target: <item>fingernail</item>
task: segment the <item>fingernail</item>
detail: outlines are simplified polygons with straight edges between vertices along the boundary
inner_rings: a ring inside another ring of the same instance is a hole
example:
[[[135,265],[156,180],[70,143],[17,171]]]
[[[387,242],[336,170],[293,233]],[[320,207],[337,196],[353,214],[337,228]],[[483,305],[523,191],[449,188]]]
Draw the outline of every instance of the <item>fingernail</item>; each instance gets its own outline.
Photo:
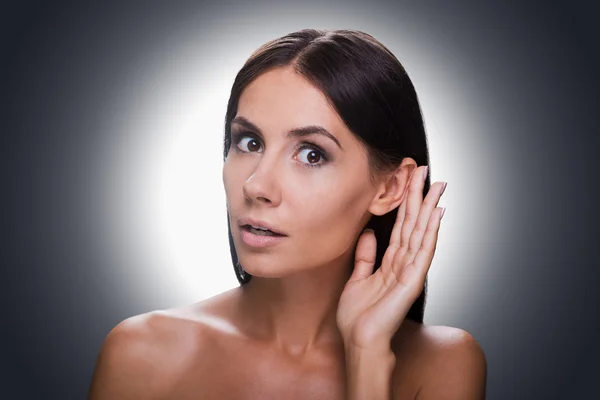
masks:
[[[446,188],[447,184],[447,182],[444,182],[440,195],[442,195],[444,192]]]
[[[427,178],[428,172],[428,167],[427,165],[424,169],[423,176],[423,177],[424,182]]]
[[[445,211],[445,208],[442,208],[441,215],[440,214],[440,219],[442,219]]]
[[[374,232],[374,230],[370,228],[368,228],[364,230],[363,233]]]

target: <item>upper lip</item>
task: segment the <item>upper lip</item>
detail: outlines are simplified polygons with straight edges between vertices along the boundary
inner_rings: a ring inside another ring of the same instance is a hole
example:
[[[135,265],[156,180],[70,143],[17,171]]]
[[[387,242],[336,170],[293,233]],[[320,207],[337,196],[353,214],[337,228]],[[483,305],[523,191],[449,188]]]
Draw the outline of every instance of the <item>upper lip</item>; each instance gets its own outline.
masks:
[[[265,228],[268,229],[273,232],[282,235],[286,235],[285,233],[280,230],[269,223],[264,221],[250,218],[243,218],[239,219],[239,226],[251,225],[257,227]]]

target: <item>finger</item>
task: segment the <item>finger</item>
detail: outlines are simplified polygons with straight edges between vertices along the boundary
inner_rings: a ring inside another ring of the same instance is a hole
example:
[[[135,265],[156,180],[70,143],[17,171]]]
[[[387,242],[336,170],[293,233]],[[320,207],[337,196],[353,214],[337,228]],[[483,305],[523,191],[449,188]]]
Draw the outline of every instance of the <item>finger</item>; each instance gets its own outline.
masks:
[[[390,241],[382,260],[382,266],[384,270],[391,266],[398,250],[400,247],[400,237],[406,206],[406,194],[413,178],[419,169],[417,167],[411,174],[404,190],[403,199],[398,209],[395,222],[390,237]]]
[[[407,196],[408,191],[411,186],[413,181],[418,180],[423,173],[423,168],[418,167],[412,172],[405,188],[403,200],[398,210],[396,219],[390,238],[390,244],[384,255],[382,262],[383,269],[388,271],[395,275],[397,273],[394,269],[394,260],[398,258],[402,259],[402,255],[406,252],[406,247],[400,250],[400,239],[403,226],[404,223],[408,197]],[[394,275],[392,285],[396,281],[396,277]]]
[[[418,219],[410,238],[406,261],[409,262],[413,261],[415,254],[418,252],[422,245],[424,235],[431,218],[433,211],[438,204],[441,197],[446,187],[446,183],[436,183],[433,188],[429,192],[422,204]]]
[[[368,278],[373,272],[376,259],[376,240],[374,232],[370,229],[366,229],[361,235],[358,240],[355,252],[355,260],[354,269],[348,282]]]
[[[400,246],[401,249],[408,248],[410,237],[417,220],[423,199],[423,191],[425,180],[426,166],[418,169],[418,175],[415,175],[408,190],[406,209],[403,219],[401,231]]]
[[[432,212],[431,218],[428,223],[421,248],[417,253],[414,260],[410,265],[411,272],[408,277],[415,288],[422,288],[423,285],[435,254],[439,232],[441,218],[444,208],[438,207]]]
[[[433,213],[424,236],[424,244],[422,250],[418,252],[413,262],[409,263],[397,280],[395,284],[386,295],[386,302],[397,312],[407,313],[414,302],[422,292],[424,287],[426,276],[434,256],[439,231],[442,208],[436,208]]]
[[[419,168],[416,168],[411,174],[407,183],[405,187],[403,195],[403,199],[399,207],[396,218],[390,238],[390,245],[400,246],[400,238],[402,225],[406,208],[406,195],[409,188],[413,179],[418,172]]]

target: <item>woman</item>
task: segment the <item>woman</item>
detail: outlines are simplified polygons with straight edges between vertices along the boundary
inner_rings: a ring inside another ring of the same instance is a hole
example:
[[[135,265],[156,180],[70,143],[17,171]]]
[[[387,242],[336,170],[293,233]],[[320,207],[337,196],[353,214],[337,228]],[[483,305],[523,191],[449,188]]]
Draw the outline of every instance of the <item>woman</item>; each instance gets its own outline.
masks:
[[[252,55],[235,78],[226,114],[223,179],[227,201],[230,244],[234,267],[240,286],[194,305],[132,317],[119,324],[109,333],[99,356],[90,392],[90,399],[482,399],[485,395],[486,361],[478,342],[462,329],[423,325],[426,275],[432,260],[443,210],[437,205],[446,183],[429,184],[427,139],[415,89],[400,63],[381,43],[363,32],[345,30],[301,30],[265,44]]]

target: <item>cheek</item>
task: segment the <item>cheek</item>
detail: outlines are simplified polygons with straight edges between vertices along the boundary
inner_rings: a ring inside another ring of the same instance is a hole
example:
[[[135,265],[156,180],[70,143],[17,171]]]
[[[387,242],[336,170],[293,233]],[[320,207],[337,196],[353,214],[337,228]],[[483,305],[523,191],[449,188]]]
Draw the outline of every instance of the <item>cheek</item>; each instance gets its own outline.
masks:
[[[311,229],[326,232],[339,226],[345,229],[359,223],[368,206],[371,194],[368,189],[368,182],[361,175],[362,171],[346,170],[342,173],[319,174],[318,178],[308,182],[298,182],[291,179],[285,190],[288,195],[288,199],[294,203],[292,207],[294,214],[299,216],[298,222],[302,225],[302,229]]]
[[[231,197],[237,190],[241,190],[242,183],[239,181],[243,178],[240,173],[240,169],[235,167],[234,163],[230,159],[226,159],[223,167],[222,176],[223,185],[226,195],[228,202],[236,200]]]
[[[337,196],[333,196],[329,193],[317,202],[311,203],[310,210],[302,208],[303,215],[297,213],[297,230],[303,234],[298,236],[286,256],[291,260],[298,260],[299,266],[296,268],[307,268],[307,266],[318,266],[339,260],[342,255],[351,253],[353,249],[356,233],[359,228],[358,224],[361,219],[361,212],[360,199],[353,203],[348,197],[343,199]]]
[[[302,192],[296,198],[294,209],[298,229],[307,235],[303,235],[309,246],[330,246],[331,251],[337,252],[346,250],[348,246],[353,244],[355,233],[358,229],[368,205],[368,197],[365,191],[355,184],[337,185],[329,185],[319,190]]]

